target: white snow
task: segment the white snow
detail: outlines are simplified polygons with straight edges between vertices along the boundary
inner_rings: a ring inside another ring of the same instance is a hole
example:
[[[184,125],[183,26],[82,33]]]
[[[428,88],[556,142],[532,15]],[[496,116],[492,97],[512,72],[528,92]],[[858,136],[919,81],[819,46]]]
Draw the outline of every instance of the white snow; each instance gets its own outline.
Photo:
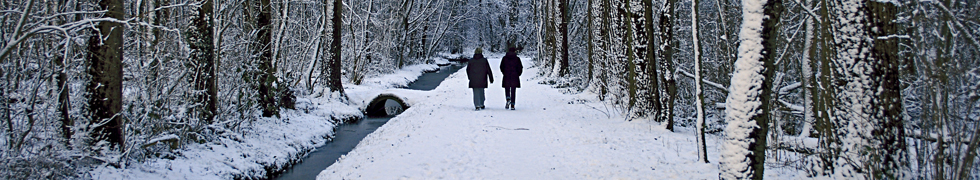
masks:
[[[208,179],[267,178],[266,165],[280,168],[297,160],[315,148],[324,144],[334,135],[333,128],[339,124],[338,120],[362,117],[362,110],[377,94],[388,93],[407,94],[412,97],[419,96],[414,92],[405,92],[392,88],[405,86],[414,81],[425,71],[438,69],[438,66],[430,64],[408,66],[394,73],[366,79],[363,85],[345,84],[345,90],[350,100],[347,105],[341,102],[333,94],[318,98],[312,97],[302,97],[297,99],[297,110],[283,109],[281,118],[261,118],[245,126],[249,127],[240,133],[226,131],[226,136],[217,141],[204,144],[188,144],[175,151],[175,159],[151,158],[145,162],[130,164],[120,168],[104,165],[97,167],[84,176],[91,179]],[[178,138],[176,135],[166,135],[146,141],[153,143]],[[417,99],[406,99],[406,103],[414,103]]]
[[[640,120],[626,121],[603,102],[597,101],[593,93],[563,94],[559,90],[537,83],[543,77],[533,77],[540,70],[530,65],[530,57],[521,57],[527,69],[522,77],[522,88],[517,90],[517,111],[504,110],[504,94],[498,80],[487,89],[487,110],[476,111],[472,109],[472,92],[467,86],[465,71],[456,72],[434,90],[426,92],[399,92],[416,99],[411,107],[362,140],[354,150],[320,173],[317,179],[325,180],[332,179],[718,179],[717,163],[704,164],[697,161],[696,137],[692,128],[678,128],[678,132],[670,132],[656,122]],[[782,168],[773,168],[766,178],[791,179],[802,177],[803,172]],[[709,134],[706,139],[709,159],[718,159],[720,138]],[[488,58],[495,72],[501,57],[492,53]]]
[[[233,133],[213,143],[184,145],[175,159],[154,159],[117,168],[106,165],[98,167],[84,176],[89,179],[231,179],[238,177],[263,178],[266,166],[283,166],[324,143],[333,135],[332,129],[338,123],[330,120],[362,115],[360,109],[378,94],[389,93],[403,98],[411,107],[365,138],[355,149],[322,172],[317,179],[630,179],[718,179],[718,162],[707,164],[697,161],[697,145],[693,128],[677,128],[677,132],[666,131],[661,124],[646,120],[627,121],[609,105],[597,100],[593,93],[565,94],[546,85],[538,84],[542,77],[533,77],[538,70],[532,66],[529,57],[522,57],[527,68],[522,79],[523,88],[517,89],[517,111],[503,110],[504,99],[500,82],[496,82],[487,89],[487,110],[472,111],[472,93],[467,87],[465,71],[456,72],[433,91],[419,91],[389,88],[400,82],[414,80],[407,71],[374,79],[373,84],[357,85],[344,84],[351,104],[343,104],[331,98],[298,98],[297,110],[284,110],[280,119],[266,118],[256,120],[244,134]],[[804,171],[781,167],[767,167],[767,179],[795,179],[804,177]],[[708,159],[719,159],[720,136],[707,135]],[[495,72],[502,54],[487,54]],[[161,142],[172,137],[160,136]],[[425,69],[421,66],[408,68]]]
[[[725,111],[727,125],[725,131],[724,143],[720,161],[720,179],[739,179],[750,178],[755,172],[751,170],[749,157],[751,153],[749,145],[755,141],[749,134],[758,127],[757,123],[751,118],[761,113],[759,96],[762,91],[762,85],[765,78],[763,74],[764,66],[762,59],[763,44],[761,36],[764,18],[763,9],[766,0],[742,0],[743,21],[739,36],[740,44],[738,48],[739,55],[735,65]]]

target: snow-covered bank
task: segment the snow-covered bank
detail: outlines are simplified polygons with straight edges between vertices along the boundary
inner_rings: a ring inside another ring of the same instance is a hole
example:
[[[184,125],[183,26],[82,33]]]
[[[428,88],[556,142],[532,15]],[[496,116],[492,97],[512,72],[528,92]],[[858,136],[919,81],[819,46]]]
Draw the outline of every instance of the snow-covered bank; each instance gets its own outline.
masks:
[[[174,152],[172,158],[153,158],[141,163],[133,164],[119,168],[107,165],[99,166],[85,174],[85,178],[98,179],[263,179],[294,164],[315,148],[321,146],[334,136],[334,127],[348,120],[362,118],[364,103],[369,102],[377,94],[394,88],[406,86],[427,71],[438,70],[438,66],[432,63],[408,66],[391,74],[366,79],[362,85],[344,84],[349,99],[348,103],[342,103],[335,96],[313,97],[301,97],[297,99],[296,110],[283,109],[280,118],[260,118],[246,127],[242,132],[221,132],[227,134],[215,141],[201,144],[190,144]]]
[[[657,123],[643,120],[627,121],[590,94],[562,94],[559,90],[536,83],[541,79],[535,76],[537,69],[531,67],[529,57],[522,57],[527,68],[522,79],[523,88],[517,90],[517,111],[504,110],[504,94],[497,81],[487,89],[487,110],[473,111],[471,90],[467,88],[465,70],[452,75],[422,101],[416,101],[413,106],[365,138],[354,150],[320,173],[319,179],[573,179],[717,179],[718,171],[719,137],[707,136],[707,148],[710,164],[697,163],[696,135],[689,129],[679,128],[678,132],[667,131]],[[767,178],[793,179],[802,177],[800,172],[792,169],[772,168],[766,171]],[[491,54],[488,58],[495,73],[501,56]],[[494,79],[502,78],[498,73]]]

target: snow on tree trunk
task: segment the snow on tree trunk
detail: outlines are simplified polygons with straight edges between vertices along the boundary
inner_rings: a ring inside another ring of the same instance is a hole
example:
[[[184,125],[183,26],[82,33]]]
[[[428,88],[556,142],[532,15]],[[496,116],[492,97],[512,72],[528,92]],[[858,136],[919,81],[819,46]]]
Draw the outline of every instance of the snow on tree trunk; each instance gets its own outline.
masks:
[[[331,57],[329,64],[325,64],[325,68],[327,65],[329,70],[328,86],[332,92],[338,92],[342,97],[346,97],[343,87],[341,72],[342,68],[341,64],[342,32],[343,4],[342,0],[336,0],[333,2],[332,33],[332,39],[330,47]]]
[[[272,14],[271,16],[272,6],[270,0],[261,0],[259,10],[257,21],[257,24],[260,29],[258,30],[259,50],[260,56],[259,66],[260,73],[258,81],[259,85],[258,92],[260,106],[263,112],[261,116],[270,117],[274,115],[279,115],[279,108],[275,100],[275,86],[277,79],[275,75],[276,70],[273,64],[272,41]]]
[[[87,88],[89,95],[89,114],[93,124],[92,138],[99,140],[107,140],[120,150],[125,150],[125,135],[123,131],[124,124],[123,119],[119,114],[123,111],[123,95],[122,91],[123,81],[123,32],[126,28],[120,23],[116,22],[102,21],[95,27],[99,30],[89,40],[88,48],[89,52],[87,58],[89,62],[88,74],[92,76]],[[124,20],[125,10],[123,0],[101,0],[99,6],[106,11],[103,17],[116,19],[120,21]]]
[[[698,157],[702,162],[707,163],[709,162],[707,158],[706,150],[705,133],[704,131],[705,127],[704,95],[701,84],[701,54],[700,43],[698,35],[698,20],[697,11],[698,0],[693,0],[691,5],[692,29],[692,37],[694,57],[695,84],[696,108],[697,112],[697,123],[696,121],[698,148]]]
[[[194,115],[203,120],[206,124],[210,124],[213,120],[217,112],[217,83],[216,66],[213,43],[213,4],[212,0],[205,0],[197,10],[197,16],[193,17],[192,22],[194,27],[189,30],[187,34],[187,39],[188,45],[192,50],[190,54],[191,61],[197,62],[190,67],[195,74],[195,78],[191,79],[194,85],[196,101],[202,105],[191,110],[197,111]]]
[[[837,105],[835,107],[833,123],[836,132],[832,135],[840,138],[840,155],[834,162],[836,176],[844,178],[862,178],[864,171],[869,169],[870,151],[875,148],[871,145],[872,133],[876,124],[872,123],[875,99],[874,95],[880,90],[874,87],[875,83],[873,77],[875,61],[871,55],[872,40],[869,35],[865,5],[862,0],[848,0],[846,1],[837,1],[830,6],[834,9],[835,20],[833,24],[835,31],[834,42],[837,48],[835,62],[838,67],[834,69],[834,74],[839,78],[834,86],[838,89]]]
[[[663,88],[657,91],[660,95],[660,106],[661,104],[660,114],[657,118],[657,122],[666,122],[667,129],[673,131],[674,124],[673,119],[674,96],[676,95],[676,82],[673,76],[674,71],[672,58],[673,54],[673,47],[671,44],[673,37],[673,21],[676,17],[674,14],[675,5],[677,4],[676,0],[667,0],[661,10],[660,25],[661,34],[660,41],[660,45],[658,49],[660,52],[658,55],[660,72],[662,72],[659,81]]]
[[[802,78],[801,83],[803,87],[801,93],[804,98],[803,102],[804,110],[804,123],[799,135],[799,137],[804,138],[809,137],[813,124],[815,121],[814,117],[813,98],[810,94],[814,91],[813,84],[814,80],[813,67],[811,61],[811,57],[813,56],[815,48],[813,48],[814,24],[813,20],[816,18],[811,16],[805,19],[805,30],[803,54],[801,60],[801,72]],[[804,6],[810,7],[811,1],[813,0],[806,0]]]
[[[766,79],[765,74],[767,70],[764,55],[765,48],[764,43],[764,23],[769,24],[766,20],[764,12],[771,2],[764,0],[743,0],[742,5],[742,16],[743,20],[739,36],[740,44],[738,48],[738,58],[735,64],[725,111],[728,124],[725,130],[725,135],[719,162],[720,179],[761,179],[763,172],[762,164],[765,158],[765,141],[768,117],[765,105],[768,100],[764,97],[770,87],[765,86]],[[774,20],[778,21],[777,15]]]

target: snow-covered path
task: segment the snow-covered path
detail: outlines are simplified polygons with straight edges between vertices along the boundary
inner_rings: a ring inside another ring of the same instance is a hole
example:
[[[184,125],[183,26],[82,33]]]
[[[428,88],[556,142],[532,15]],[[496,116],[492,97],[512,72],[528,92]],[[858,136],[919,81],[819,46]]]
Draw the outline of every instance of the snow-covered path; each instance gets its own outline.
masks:
[[[528,57],[522,57],[526,69],[522,78],[522,87],[517,92],[517,111],[504,110],[504,93],[500,85],[500,75],[497,69],[501,55],[490,55],[489,59],[497,81],[487,89],[487,110],[473,111],[472,90],[467,88],[466,71],[460,71],[450,77],[431,93],[428,99],[419,101],[409,109],[366,137],[354,150],[320,173],[317,179],[435,179],[439,178],[460,179],[605,179],[616,178],[639,179],[714,179],[718,177],[717,163],[705,164],[697,162],[695,135],[685,128],[676,133],[667,131],[657,123],[643,121],[627,121],[587,93],[572,95],[564,94],[546,85],[538,85],[537,71]],[[708,136],[709,161],[717,159],[718,137]],[[780,173],[767,171],[767,175]]]

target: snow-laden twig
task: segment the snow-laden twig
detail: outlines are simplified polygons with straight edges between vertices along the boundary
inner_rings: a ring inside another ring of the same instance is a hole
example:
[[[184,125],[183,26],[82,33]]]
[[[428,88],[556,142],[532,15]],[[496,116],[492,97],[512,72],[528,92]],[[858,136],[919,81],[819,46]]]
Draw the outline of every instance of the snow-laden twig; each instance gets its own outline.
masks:
[[[790,84],[783,87],[779,89],[779,95],[786,95],[790,93],[788,92],[794,90],[802,86],[802,83],[800,82],[795,82],[797,83]]]
[[[815,20],[819,23],[822,23],[822,21],[819,15],[816,14],[813,10],[813,8],[808,7],[803,4],[798,0],[793,0],[798,4],[806,11],[808,15],[812,16],[814,20]],[[822,4],[818,4],[814,7],[821,5]],[[818,3],[820,3],[819,1]]]
[[[932,4],[937,4],[943,11],[947,13],[948,16],[953,20],[953,24],[961,31],[967,36],[967,38],[971,40],[971,44],[975,46],[975,48],[976,48],[980,49],[980,42],[975,38],[971,32],[967,31],[968,30],[952,12],[942,3],[934,3]]]
[[[803,115],[804,109],[804,107],[803,106],[790,103],[783,100],[777,100],[786,107],[792,110],[791,113],[795,115]]]
[[[726,93],[728,93],[728,89],[725,86],[718,83],[716,83],[706,79],[702,79],[702,82],[713,87],[717,88],[722,91]],[[695,76],[689,72],[683,69],[678,67],[677,70],[677,71],[685,76],[692,78],[696,77]]]
[[[880,36],[875,39],[882,40],[887,40],[893,38],[906,39],[910,39],[912,38],[908,35],[898,35],[894,34],[892,35],[884,36]]]

